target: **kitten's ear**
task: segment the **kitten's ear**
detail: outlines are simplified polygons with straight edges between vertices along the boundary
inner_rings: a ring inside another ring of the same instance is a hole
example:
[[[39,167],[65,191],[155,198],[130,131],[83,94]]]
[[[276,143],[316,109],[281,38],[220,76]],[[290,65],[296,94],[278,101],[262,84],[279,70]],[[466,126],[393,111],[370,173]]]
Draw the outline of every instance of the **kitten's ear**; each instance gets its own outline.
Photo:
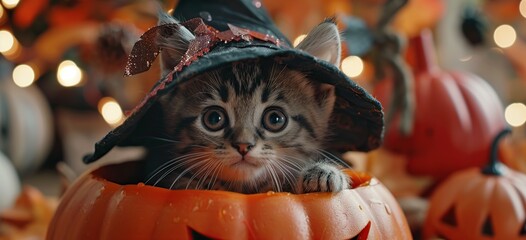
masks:
[[[317,86],[316,95],[316,99],[319,105],[322,112],[321,112],[320,116],[323,116],[330,117],[332,113],[334,106],[336,98],[335,91],[335,87],[333,86],[334,85],[321,83]]]
[[[164,76],[173,70],[173,69],[180,61],[182,57],[188,49],[190,41],[196,38],[188,29],[181,25],[173,18],[169,15],[162,11],[160,11],[158,15],[158,25],[167,24],[177,24],[177,27],[173,28],[170,28],[170,31],[160,31],[156,38],[156,43],[161,49],[160,57],[161,63],[162,76]]]
[[[340,34],[335,22],[334,18],[330,18],[332,19],[327,19],[323,22],[310,31],[306,37],[296,48],[304,51],[318,58],[329,62],[338,67],[339,67],[340,63],[341,55],[341,45]]]

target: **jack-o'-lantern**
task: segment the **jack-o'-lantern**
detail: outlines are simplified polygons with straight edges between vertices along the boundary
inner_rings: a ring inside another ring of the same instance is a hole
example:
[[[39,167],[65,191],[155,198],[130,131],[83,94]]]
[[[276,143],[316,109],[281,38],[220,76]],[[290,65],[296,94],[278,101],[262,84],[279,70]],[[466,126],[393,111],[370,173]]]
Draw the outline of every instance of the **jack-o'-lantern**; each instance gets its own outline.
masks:
[[[192,190],[173,190],[133,183],[143,163],[139,161],[105,166],[84,175],[70,187],[63,197],[48,231],[47,239],[98,239],[102,240],[107,239],[412,239],[404,216],[394,198],[382,184],[365,173],[346,170],[353,181],[354,189],[344,190],[338,193],[318,193],[304,194],[276,193],[244,194],[222,191]]]
[[[499,163],[497,157],[498,141],[509,131],[502,131],[494,141],[491,155],[490,162],[484,169],[474,168],[453,174],[437,188],[430,199],[429,212],[424,227],[424,239],[434,238],[457,239],[526,239],[526,175],[510,169]]]

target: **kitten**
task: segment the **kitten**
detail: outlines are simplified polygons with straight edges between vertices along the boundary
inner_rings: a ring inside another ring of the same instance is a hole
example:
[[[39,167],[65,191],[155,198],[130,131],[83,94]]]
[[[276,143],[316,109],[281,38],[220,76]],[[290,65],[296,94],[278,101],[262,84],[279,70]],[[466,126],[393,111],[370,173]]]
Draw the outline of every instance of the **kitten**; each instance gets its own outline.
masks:
[[[243,193],[255,193],[268,191],[301,193],[314,192],[337,192],[350,187],[350,180],[340,169],[340,165],[330,158],[330,154],[322,149],[325,140],[329,134],[329,122],[335,100],[334,86],[309,80],[305,74],[268,60],[254,60],[232,64],[200,75],[182,84],[170,94],[163,96],[160,101],[163,112],[166,136],[158,137],[166,142],[164,151],[158,149],[148,158],[151,172],[145,182],[152,185],[173,189],[209,189],[233,191]],[[340,49],[339,32],[333,22],[327,20],[312,30],[298,48],[338,66],[340,59]],[[159,38],[158,43],[162,48],[161,58],[164,75],[179,61],[193,35],[183,28],[169,37]],[[174,22],[175,20],[164,17],[161,22]]]

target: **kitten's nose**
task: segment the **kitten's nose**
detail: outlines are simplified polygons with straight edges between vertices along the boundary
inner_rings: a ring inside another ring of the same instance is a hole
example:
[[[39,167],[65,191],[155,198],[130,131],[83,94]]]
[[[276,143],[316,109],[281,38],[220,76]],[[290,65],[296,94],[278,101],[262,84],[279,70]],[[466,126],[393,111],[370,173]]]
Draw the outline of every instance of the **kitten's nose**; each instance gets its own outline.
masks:
[[[253,144],[249,143],[232,143],[233,147],[235,147],[242,156],[245,156],[254,146]]]

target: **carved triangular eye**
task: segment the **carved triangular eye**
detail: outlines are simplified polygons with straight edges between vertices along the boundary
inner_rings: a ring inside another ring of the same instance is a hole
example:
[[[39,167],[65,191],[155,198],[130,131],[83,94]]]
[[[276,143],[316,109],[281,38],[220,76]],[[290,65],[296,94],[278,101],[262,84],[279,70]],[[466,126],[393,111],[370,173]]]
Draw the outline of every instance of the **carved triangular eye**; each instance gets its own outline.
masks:
[[[206,236],[198,232],[191,228],[188,228],[188,231],[191,238],[189,239],[198,240],[212,240],[212,238]]]
[[[493,236],[494,234],[492,221],[490,216],[488,216],[485,221],[482,228],[482,234],[488,236]]]
[[[361,230],[359,234],[358,234],[354,237],[349,240],[363,240],[368,239],[370,229],[371,225],[371,222],[367,222],[369,223]]]
[[[456,207],[454,206],[452,206],[441,219],[442,222],[451,226],[455,226],[457,225],[456,216]]]

